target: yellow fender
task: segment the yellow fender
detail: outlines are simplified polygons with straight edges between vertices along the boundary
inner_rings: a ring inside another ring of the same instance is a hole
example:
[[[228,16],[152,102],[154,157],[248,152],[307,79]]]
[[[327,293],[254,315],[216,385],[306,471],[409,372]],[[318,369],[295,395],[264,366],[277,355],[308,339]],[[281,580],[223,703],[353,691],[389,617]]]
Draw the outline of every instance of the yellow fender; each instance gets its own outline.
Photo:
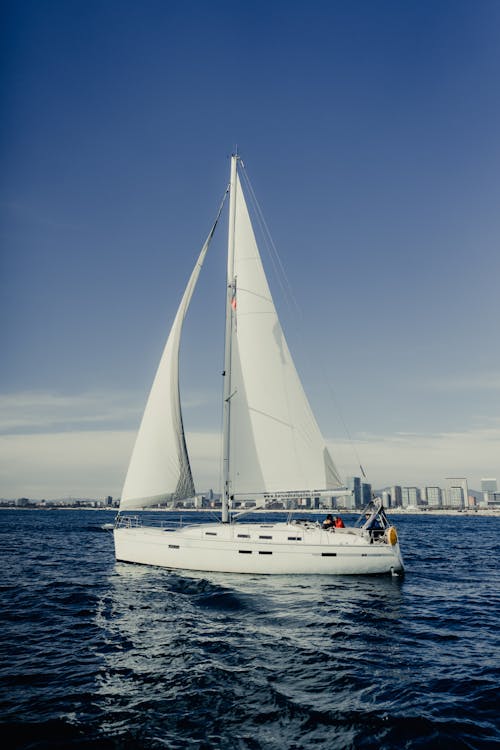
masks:
[[[386,536],[388,543],[392,546],[396,545],[398,541],[398,537],[396,529],[393,525],[387,529]]]

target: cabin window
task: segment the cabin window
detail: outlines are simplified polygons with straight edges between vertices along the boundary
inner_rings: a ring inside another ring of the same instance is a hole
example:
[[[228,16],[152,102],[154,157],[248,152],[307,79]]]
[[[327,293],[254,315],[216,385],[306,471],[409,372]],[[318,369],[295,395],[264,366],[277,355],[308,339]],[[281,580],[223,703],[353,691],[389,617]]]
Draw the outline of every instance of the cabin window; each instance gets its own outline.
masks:
[[[207,535],[217,536],[217,532],[205,532],[206,536]]]
[[[273,554],[272,551],[259,551],[259,555],[271,555]]]
[[[250,550],[239,550],[239,554],[252,554],[252,551]]]
[[[336,556],[336,553],[326,552],[322,553],[321,552],[321,556],[328,557],[332,557]]]
[[[169,548],[174,549],[179,549],[179,545],[172,544],[168,544]]]
[[[300,537],[293,537],[289,536],[288,539],[290,541],[302,541],[302,538]]]
[[[248,534],[237,534],[237,537],[240,538],[250,538],[250,535]]]
[[[268,540],[272,539],[272,536],[270,535],[261,535],[260,534],[259,539],[270,539]]]

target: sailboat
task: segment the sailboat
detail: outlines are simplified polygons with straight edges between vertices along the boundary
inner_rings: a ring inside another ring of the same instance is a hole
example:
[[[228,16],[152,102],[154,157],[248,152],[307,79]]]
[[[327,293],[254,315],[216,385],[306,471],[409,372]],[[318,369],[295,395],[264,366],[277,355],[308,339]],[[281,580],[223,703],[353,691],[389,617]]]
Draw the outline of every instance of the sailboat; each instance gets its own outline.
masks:
[[[328,529],[315,520],[289,518],[279,522],[245,522],[234,509],[252,498],[257,506],[281,498],[335,497],[348,494],[320,431],[296,369],[277,314],[257,244],[240,175],[244,168],[238,155],[232,155],[229,187],[229,202],[223,402],[221,521],[181,525],[167,524],[160,527],[144,523],[140,516],[129,512],[171,504],[196,495],[183,426],[179,381],[179,353],[183,323],[222,209],[223,205],[196,261],[171,328],[146,405],[127,472],[114,531],[116,560],[184,570],[256,574],[400,574],[404,570],[396,528],[390,525],[380,499],[374,500],[358,526]]]

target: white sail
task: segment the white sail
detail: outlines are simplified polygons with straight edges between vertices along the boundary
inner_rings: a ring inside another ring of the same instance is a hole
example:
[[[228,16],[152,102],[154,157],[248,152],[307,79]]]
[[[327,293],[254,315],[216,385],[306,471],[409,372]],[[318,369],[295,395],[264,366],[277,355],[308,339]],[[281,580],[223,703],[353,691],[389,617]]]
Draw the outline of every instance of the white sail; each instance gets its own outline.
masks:
[[[341,482],[309,404],[291,356],[281,327],[263,268],[240,181],[237,176],[235,189],[234,270],[235,295],[233,306],[230,431],[230,482],[232,494],[289,492],[340,487]]]
[[[217,219],[201,251],[184,293],[171,329],[148,399],[129,465],[121,497],[120,509],[125,509],[146,507],[170,500],[192,497],[195,491],[184,434],[179,388],[179,352],[182,326],[216,224]]]

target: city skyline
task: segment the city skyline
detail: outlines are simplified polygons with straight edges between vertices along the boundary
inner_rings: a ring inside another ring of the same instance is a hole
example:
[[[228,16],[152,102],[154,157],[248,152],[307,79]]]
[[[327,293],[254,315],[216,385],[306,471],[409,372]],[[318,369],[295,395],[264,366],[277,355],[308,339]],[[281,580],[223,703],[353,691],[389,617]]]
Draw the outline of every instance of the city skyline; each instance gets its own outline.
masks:
[[[288,342],[324,436],[344,479],[364,469],[372,486],[440,484],[447,476],[465,476],[475,489],[483,477],[500,475],[500,293],[500,153],[497,134],[500,128],[500,6],[493,2],[356,3],[255,3],[247,7],[162,4],[69,4],[56,0],[51,4],[5,2],[2,87],[4,119],[0,149],[1,313],[0,436],[0,495],[6,497],[119,496],[145,400],[180,296],[227,183],[230,152],[238,145],[293,292],[283,297],[268,255],[263,257]],[[225,226],[214,241],[186,322],[189,340],[183,345],[181,367],[184,420],[196,487],[219,487]]]
[[[352,476],[347,478],[343,487],[350,491],[356,508],[364,507],[375,495],[385,500],[389,494],[391,498],[385,507],[403,507],[408,504],[408,494],[405,502],[402,496],[405,491],[413,490],[418,494],[413,496],[418,499],[417,505],[427,505],[431,507],[444,507],[455,504],[450,498],[457,486],[462,489],[462,499],[465,507],[465,498],[469,499],[473,497],[476,501],[486,501],[487,497],[496,502],[500,502],[500,495],[496,478],[480,479],[481,488],[471,487],[466,477],[454,478],[447,478],[443,485],[421,484],[411,485],[393,483],[375,487],[363,477]],[[103,498],[98,496],[79,496],[71,495],[54,498],[29,497],[25,494],[18,497],[0,497],[0,503],[10,503],[21,500],[38,503],[53,502],[101,502],[109,505],[119,503],[120,497],[107,495]],[[198,487],[194,497],[206,496],[220,498],[222,494],[211,487]],[[299,498],[301,493],[287,492],[274,495],[269,492],[269,498],[275,500],[285,495]],[[327,491],[322,491],[321,498],[335,500],[333,495],[330,499]],[[335,497],[344,497],[341,492],[336,491]],[[186,498],[187,503],[193,498]],[[180,508],[184,501],[179,501]],[[314,491],[310,496],[314,496]]]

